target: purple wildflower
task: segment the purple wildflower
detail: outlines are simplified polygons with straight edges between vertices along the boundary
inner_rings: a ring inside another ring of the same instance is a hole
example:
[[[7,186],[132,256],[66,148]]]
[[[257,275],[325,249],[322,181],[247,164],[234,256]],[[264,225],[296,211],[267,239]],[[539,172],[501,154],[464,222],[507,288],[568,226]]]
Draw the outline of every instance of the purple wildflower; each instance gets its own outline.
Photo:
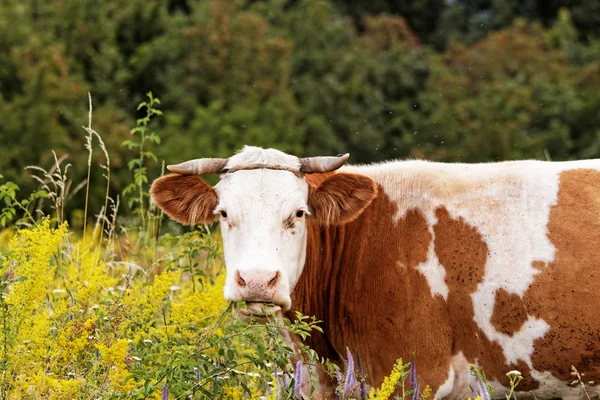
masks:
[[[490,397],[488,389],[483,380],[478,376],[476,377],[479,392],[479,396],[480,394],[482,400],[491,400]]]
[[[337,370],[336,373],[336,380],[338,384],[339,385],[342,381],[342,379],[341,374],[339,370]]]
[[[365,379],[363,379],[364,376],[360,361],[360,357],[357,353],[358,358],[357,362],[358,376],[360,379],[360,400],[365,399],[367,398],[367,394],[365,384]]]
[[[165,385],[163,385],[162,390],[161,400],[168,400],[168,386],[165,382]]]
[[[343,391],[344,396],[351,396],[354,389],[357,384],[355,373],[355,363],[352,355],[349,349],[347,347],[347,358],[348,362],[347,369]]]
[[[282,374],[282,381],[284,389],[288,387],[286,375],[287,375],[284,371]]]
[[[413,389],[413,393],[412,398],[411,400],[418,400],[420,397],[420,392],[419,394],[420,386],[419,381],[417,380]]]
[[[294,392],[294,398],[297,399],[302,399],[301,393],[302,379],[302,367],[303,365],[301,360],[299,360],[296,365],[295,377]]]
[[[410,389],[415,389],[415,388],[418,384],[417,379],[416,368],[415,357],[413,353],[411,364],[410,367],[410,372],[409,379]]]
[[[194,368],[196,373],[196,379],[199,383],[201,380],[201,374],[199,369],[198,368]]]

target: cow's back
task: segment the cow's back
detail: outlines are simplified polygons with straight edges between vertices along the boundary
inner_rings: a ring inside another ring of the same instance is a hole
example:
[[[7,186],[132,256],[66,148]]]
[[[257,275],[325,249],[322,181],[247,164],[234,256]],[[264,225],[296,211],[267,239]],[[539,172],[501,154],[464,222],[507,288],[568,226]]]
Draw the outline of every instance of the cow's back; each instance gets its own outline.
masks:
[[[353,348],[362,356],[373,384],[379,384],[397,357],[408,358],[414,351],[423,381],[439,389],[438,396],[462,397],[471,395],[468,385],[468,364],[480,364],[491,381],[507,384],[506,372],[516,369],[525,375],[520,390],[535,390],[539,398],[579,396],[578,389],[571,389],[571,364],[585,374],[585,380],[600,382],[600,267],[600,253],[596,250],[600,239],[600,161],[557,163],[530,161],[489,164],[447,164],[409,161],[362,167],[348,167],[343,171],[370,175],[380,186],[380,195],[358,220],[338,231],[335,240],[345,242],[344,250],[333,249],[332,287],[327,291],[334,309],[326,318],[331,342],[338,351],[346,346]]]

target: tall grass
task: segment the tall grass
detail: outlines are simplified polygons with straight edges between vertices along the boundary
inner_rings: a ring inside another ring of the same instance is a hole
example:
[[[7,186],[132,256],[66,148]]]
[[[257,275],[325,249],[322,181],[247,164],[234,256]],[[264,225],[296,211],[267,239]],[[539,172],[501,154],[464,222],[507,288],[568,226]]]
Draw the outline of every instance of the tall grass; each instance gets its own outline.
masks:
[[[10,182],[0,184],[0,194],[4,200],[0,221],[7,228],[0,237],[0,262],[2,269],[0,313],[0,343],[2,347],[0,397],[4,399],[37,398],[205,398],[293,398],[295,383],[290,358],[295,355],[310,364],[319,362],[315,352],[294,350],[282,339],[281,330],[305,336],[318,327],[317,321],[301,316],[295,321],[273,319],[264,324],[248,324],[237,321],[222,296],[224,273],[220,242],[207,227],[199,226],[181,235],[162,233],[162,215],[150,201],[145,163],[157,161],[148,146],[161,144],[158,135],[150,131],[153,117],[161,114],[155,107],[161,102],[149,94],[149,101],[139,105],[148,111],[131,133],[140,139],[124,143],[138,153],[129,164],[133,174],[132,190],[125,192],[137,218],[131,225],[122,225],[119,218],[120,196],[110,194],[110,158],[101,136],[92,126],[92,100],[90,95],[86,142],[88,157],[88,178],[76,185],[70,178],[67,157],[54,155],[54,164],[48,169],[32,165],[40,190],[20,199],[17,186]],[[92,182],[92,155],[96,144],[104,154],[103,175],[106,180],[104,205],[96,215],[94,229],[90,229],[89,193]],[[65,220],[64,207],[85,186],[84,224],[81,232],[70,231]]]

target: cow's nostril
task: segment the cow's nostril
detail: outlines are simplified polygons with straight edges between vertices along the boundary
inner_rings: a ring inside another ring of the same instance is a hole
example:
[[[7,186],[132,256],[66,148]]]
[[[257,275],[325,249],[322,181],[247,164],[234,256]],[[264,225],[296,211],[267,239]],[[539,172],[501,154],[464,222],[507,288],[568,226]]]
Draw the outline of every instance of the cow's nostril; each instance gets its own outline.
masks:
[[[275,286],[277,283],[280,277],[280,273],[281,272],[277,271],[272,279],[269,280],[268,285],[269,286]]]
[[[242,287],[246,285],[246,281],[242,278],[239,272],[240,271],[237,271],[236,276],[236,280],[238,284],[238,285]]]

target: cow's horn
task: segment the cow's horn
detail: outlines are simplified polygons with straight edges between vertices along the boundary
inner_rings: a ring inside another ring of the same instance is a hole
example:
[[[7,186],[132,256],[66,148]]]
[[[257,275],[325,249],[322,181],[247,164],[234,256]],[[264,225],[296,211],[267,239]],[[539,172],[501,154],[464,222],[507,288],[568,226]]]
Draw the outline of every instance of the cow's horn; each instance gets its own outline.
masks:
[[[336,170],[342,166],[346,162],[349,157],[348,153],[336,156],[309,157],[300,159],[301,166],[300,171],[308,174],[313,173],[328,172]]]
[[[223,172],[224,169],[229,159],[215,158],[202,158],[188,161],[175,165],[168,165],[167,168],[169,171],[184,175],[196,175],[217,174]]]

